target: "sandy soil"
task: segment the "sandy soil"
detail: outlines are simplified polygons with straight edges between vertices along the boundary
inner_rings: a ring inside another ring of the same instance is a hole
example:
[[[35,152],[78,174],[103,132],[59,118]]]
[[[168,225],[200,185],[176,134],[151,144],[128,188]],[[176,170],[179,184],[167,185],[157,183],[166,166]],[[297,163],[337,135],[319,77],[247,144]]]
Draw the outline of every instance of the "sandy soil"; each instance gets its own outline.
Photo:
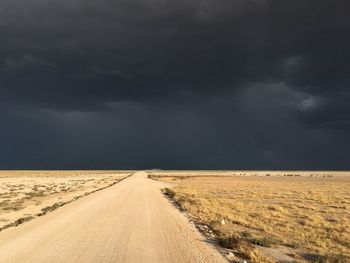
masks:
[[[26,223],[0,232],[0,262],[139,262],[225,262],[225,260],[217,250],[201,236],[194,226],[190,225],[185,217],[162,196],[160,189],[168,184],[147,179],[146,173],[140,172],[110,187],[70,203],[42,217],[37,218]]]
[[[94,171],[0,171],[0,231],[5,229],[9,226],[13,225],[20,220],[29,219],[61,205],[100,189],[107,187],[112,184],[131,174],[130,172]]]

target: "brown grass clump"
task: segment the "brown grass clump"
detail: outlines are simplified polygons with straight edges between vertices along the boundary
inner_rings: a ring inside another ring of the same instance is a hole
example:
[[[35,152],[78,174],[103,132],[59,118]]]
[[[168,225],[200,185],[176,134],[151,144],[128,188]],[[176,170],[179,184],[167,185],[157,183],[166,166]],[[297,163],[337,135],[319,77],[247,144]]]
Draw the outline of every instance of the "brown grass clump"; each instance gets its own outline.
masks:
[[[172,199],[174,199],[174,198],[176,194],[176,193],[173,189],[169,188],[164,188],[163,191],[165,195]]]
[[[248,241],[244,238],[237,236],[223,236],[221,237],[217,237],[217,243],[223,247],[226,248],[230,249],[234,251],[234,254],[243,259],[249,260],[249,262],[258,263],[267,262],[265,263],[272,262],[267,258],[263,257],[255,247]]]
[[[166,189],[166,194],[191,215],[195,221],[208,225],[215,233],[219,233],[220,237],[219,243],[224,246],[235,246],[244,242],[254,246],[276,248],[282,246],[295,251],[296,260],[303,261],[328,263],[343,262],[350,262],[350,177],[312,176],[213,176],[193,177],[189,176],[185,179],[178,180],[176,176],[170,177],[171,173],[167,173],[164,179],[160,174],[156,179],[174,183],[175,187]],[[197,175],[194,171],[188,175]],[[249,250],[249,246],[244,247]]]

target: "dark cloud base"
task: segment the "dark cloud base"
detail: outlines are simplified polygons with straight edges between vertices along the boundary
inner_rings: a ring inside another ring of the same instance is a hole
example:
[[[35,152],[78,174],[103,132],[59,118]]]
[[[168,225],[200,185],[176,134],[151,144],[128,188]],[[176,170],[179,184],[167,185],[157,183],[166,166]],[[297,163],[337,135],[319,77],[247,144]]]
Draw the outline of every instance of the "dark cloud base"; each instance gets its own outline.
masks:
[[[131,168],[216,169],[350,169],[350,165],[346,157],[350,144],[350,48],[350,30],[350,1],[282,1],[274,0],[204,1],[130,0],[73,1],[63,0],[35,1],[3,0],[0,5],[0,168],[105,169]]]

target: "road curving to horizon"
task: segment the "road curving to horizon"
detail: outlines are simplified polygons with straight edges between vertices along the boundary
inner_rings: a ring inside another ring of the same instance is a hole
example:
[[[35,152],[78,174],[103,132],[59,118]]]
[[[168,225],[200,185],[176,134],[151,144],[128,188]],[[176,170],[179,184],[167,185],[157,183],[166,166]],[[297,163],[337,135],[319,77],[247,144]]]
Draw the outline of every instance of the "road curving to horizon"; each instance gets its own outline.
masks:
[[[185,216],[181,213],[162,196],[160,189],[164,187],[164,183],[148,179],[146,172],[138,172],[128,178],[108,188],[73,202],[50,213],[21,225],[0,232],[0,262],[65,262],[150,262],[154,263],[167,262],[227,262],[223,256],[189,223]]]

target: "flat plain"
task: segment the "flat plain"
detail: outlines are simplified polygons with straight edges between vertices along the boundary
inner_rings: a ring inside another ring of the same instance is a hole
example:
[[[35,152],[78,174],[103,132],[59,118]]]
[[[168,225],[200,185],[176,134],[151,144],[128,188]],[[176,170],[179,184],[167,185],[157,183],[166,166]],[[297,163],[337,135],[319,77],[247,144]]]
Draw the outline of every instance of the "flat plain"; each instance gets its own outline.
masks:
[[[0,262],[114,262],[243,262],[292,262],[341,263],[350,261],[350,172],[315,171],[172,171],[151,170],[146,172],[122,171],[0,171]]]
[[[137,172],[113,185],[78,199],[44,215],[14,227],[11,227],[0,232],[0,262],[23,263],[55,262],[60,263],[80,262],[87,263],[123,262],[128,263],[140,262],[159,263],[163,262],[214,263],[227,262],[223,256],[217,251],[213,244],[207,242],[194,226],[189,223],[186,217],[175,208],[161,193],[161,189],[169,185],[165,183],[148,179],[146,172]]]
[[[237,255],[252,262],[284,262],[288,261],[307,262],[350,262],[350,172],[316,171],[209,171],[150,171],[149,178],[171,183],[172,187],[165,188],[165,193],[188,215],[207,236],[211,237],[224,247],[231,250],[233,255]]]
[[[53,210],[65,204],[96,191],[107,187],[116,183],[130,174],[130,171],[0,171],[0,230],[3,230],[11,226],[15,226],[25,221],[32,219],[38,215],[42,215],[51,210]]]

